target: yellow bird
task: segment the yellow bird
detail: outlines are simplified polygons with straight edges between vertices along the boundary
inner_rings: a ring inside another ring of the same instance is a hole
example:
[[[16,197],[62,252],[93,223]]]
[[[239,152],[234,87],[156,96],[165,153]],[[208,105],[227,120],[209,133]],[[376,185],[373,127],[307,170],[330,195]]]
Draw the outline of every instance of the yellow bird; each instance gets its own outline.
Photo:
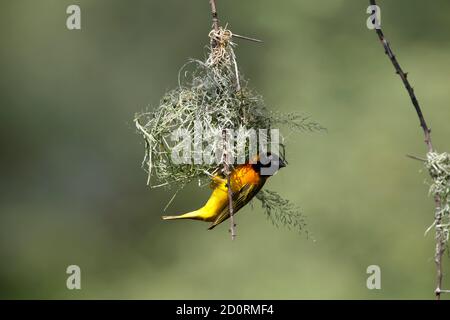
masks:
[[[230,181],[232,193],[233,213],[235,214],[251,200],[261,189],[269,177],[275,174],[278,169],[286,166],[285,162],[276,155],[268,153],[267,155],[257,157],[257,161],[253,164],[249,163],[237,166],[230,174]],[[210,197],[204,206],[197,210],[177,216],[163,216],[162,220],[194,219],[212,223],[208,229],[210,230],[230,217],[229,209],[228,190],[227,179],[221,175],[217,175],[212,178],[211,187],[213,191]]]

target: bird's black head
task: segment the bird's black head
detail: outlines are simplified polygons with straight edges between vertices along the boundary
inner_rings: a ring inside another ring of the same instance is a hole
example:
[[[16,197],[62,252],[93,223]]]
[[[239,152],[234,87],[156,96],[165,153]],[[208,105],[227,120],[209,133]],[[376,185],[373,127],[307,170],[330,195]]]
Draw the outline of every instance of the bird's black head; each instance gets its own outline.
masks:
[[[259,172],[261,176],[272,176],[280,169],[286,166],[286,161],[278,156],[278,155],[268,152],[266,153],[261,153],[257,158],[257,162],[253,164],[252,165],[255,171]]]

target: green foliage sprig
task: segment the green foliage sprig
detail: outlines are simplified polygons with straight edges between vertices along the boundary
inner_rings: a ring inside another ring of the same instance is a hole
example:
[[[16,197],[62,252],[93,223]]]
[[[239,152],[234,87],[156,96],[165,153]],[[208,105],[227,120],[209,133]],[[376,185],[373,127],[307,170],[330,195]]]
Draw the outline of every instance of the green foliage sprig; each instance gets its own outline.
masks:
[[[277,192],[265,189],[263,189],[255,196],[261,203],[262,208],[268,219],[277,227],[281,226],[285,226],[290,229],[295,229],[300,232],[305,231],[308,236],[306,228],[307,225],[305,217],[298,206],[297,206],[290,201],[281,197]]]

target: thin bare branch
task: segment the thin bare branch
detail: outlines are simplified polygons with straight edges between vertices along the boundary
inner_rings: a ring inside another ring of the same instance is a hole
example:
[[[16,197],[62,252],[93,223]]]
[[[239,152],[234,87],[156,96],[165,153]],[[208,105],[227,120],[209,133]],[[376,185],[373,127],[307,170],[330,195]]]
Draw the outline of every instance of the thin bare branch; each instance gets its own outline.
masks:
[[[375,28],[376,33],[384,48],[386,54],[389,58],[397,73],[400,77],[409,95],[416,112],[425,137],[425,142],[429,153],[434,152],[431,136],[431,130],[428,126],[413,88],[410,84],[406,74],[401,67],[389,43],[381,28]],[[442,230],[438,228],[442,221],[441,206],[441,199],[439,195],[434,196],[435,206],[435,227],[436,233],[435,237],[436,241],[435,255],[434,260],[435,260],[437,276],[436,277],[436,287],[435,294],[437,300],[440,300],[442,282],[443,278],[442,265],[442,257],[445,251],[445,241],[443,241],[443,237]],[[375,0],[369,0],[370,5],[377,5]],[[422,160],[419,157],[418,160]],[[416,157],[410,156],[412,158]]]
[[[440,290],[440,293],[450,293],[450,290]]]
[[[234,221],[234,214],[232,198],[233,197],[232,192],[230,177],[231,173],[230,168],[228,161],[228,157],[227,150],[225,150],[227,144],[226,141],[226,132],[225,129],[222,133],[224,138],[224,147],[223,166],[223,170],[227,178],[228,200],[228,204],[230,216],[230,227],[231,237],[233,241],[236,236],[236,225]],[[219,22],[216,4],[216,0],[209,0],[211,8],[213,27],[215,31],[219,31]],[[213,48],[217,45],[217,41],[213,40],[212,39],[211,44]],[[240,89],[239,78],[238,80],[237,86],[238,92]]]
[[[212,17],[213,27],[216,31],[219,29],[219,21],[216,6],[216,1],[214,0],[209,0],[211,8]]]
[[[410,154],[407,155],[405,156],[411,159],[416,160],[423,162],[426,162],[427,160],[423,158],[412,155],[408,155]]]
[[[428,148],[428,152],[433,152],[433,147],[431,139],[431,130],[428,126],[426,122],[422,111],[420,105],[416,96],[413,88],[410,84],[408,78],[407,79],[408,74],[404,72],[391,48],[390,44],[385,37],[383,32],[381,28],[376,28],[375,30],[385,50],[385,54],[388,56],[396,71],[396,72],[400,77],[410,97],[412,103],[416,111],[421,126],[424,132],[425,142]],[[371,5],[377,5],[375,0],[369,0]]]
[[[230,221],[230,228],[231,238],[233,241],[236,237],[236,225],[234,219],[234,209],[232,204],[233,202],[232,197],[233,197],[231,185],[231,178],[230,180],[231,173],[228,164],[226,166],[226,170],[228,170],[227,174],[227,178],[228,198],[229,205]]]
[[[259,43],[263,43],[263,41],[258,39],[245,36],[240,35],[233,33],[233,37],[239,38],[241,39],[250,41]]]

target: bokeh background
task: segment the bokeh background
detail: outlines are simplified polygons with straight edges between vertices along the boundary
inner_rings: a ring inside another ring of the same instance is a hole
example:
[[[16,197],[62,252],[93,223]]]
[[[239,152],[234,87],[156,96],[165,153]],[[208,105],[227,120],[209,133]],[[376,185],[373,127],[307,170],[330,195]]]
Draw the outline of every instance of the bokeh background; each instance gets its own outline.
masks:
[[[145,147],[132,122],[135,113],[156,105],[165,91],[177,85],[178,69],[191,57],[203,58],[211,24],[208,1],[152,0],[2,0],[0,4],[0,163],[0,298],[125,299],[356,299],[433,298],[435,277],[433,234],[423,235],[433,219],[433,201],[427,195],[426,175],[419,162],[405,158],[406,153],[421,156],[426,152],[418,122],[407,95],[374,34],[366,28],[368,1],[345,0],[303,1],[237,0],[218,1],[219,16],[234,32],[263,39],[263,45],[238,40],[237,54],[242,71],[274,110],[305,112],[328,129],[328,133],[289,135],[287,155],[290,164],[266,185],[301,206],[307,217],[315,242],[286,229],[273,227],[256,204],[238,213],[238,240],[230,241],[227,222],[209,233],[203,223],[186,221],[175,223],[163,222],[159,219],[174,190],[146,188],[146,174],[140,167]],[[382,25],[402,65],[407,70],[433,130],[434,143],[440,151],[450,151],[450,92],[449,88],[450,48],[449,0],[424,1],[381,1]],[[181,213],[199,207],[209,195],[209,189],[198,189],[194,183],[179,194],[167,213]],[[82,31],[66,30],[66,7],[72,3],[82,6]],[[69,291],[66,287],[66,266],[78,264],[82,271],[82,290]],[[382,290],[366,289],[366,267],[375,264],[382,268]],[[445,271],[450,270],[450,260],[445,256]],[[445,277],[445,287],[450,289],[450,276]]]

